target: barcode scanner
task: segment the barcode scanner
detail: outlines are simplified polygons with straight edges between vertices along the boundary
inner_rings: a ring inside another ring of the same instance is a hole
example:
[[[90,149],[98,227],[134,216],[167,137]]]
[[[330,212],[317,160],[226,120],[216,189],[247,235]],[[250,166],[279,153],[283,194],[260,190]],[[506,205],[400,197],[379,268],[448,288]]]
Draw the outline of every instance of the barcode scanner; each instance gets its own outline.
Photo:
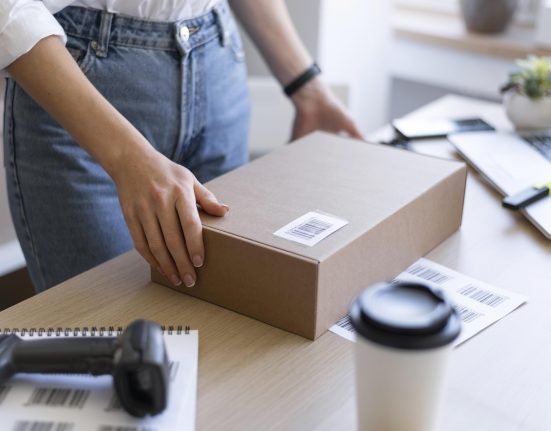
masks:
[[[0,336],[0,384],[4,383],[17,373],[46,373],[112,375],[115,391],[123,408],[130,414],[137,417],[160,414],[167,406],[169,386],[169,363],[162,331],[159,325],[146,320],[135,320],[119,337],[75,337],[48,339],[24,340],[14,334]]]

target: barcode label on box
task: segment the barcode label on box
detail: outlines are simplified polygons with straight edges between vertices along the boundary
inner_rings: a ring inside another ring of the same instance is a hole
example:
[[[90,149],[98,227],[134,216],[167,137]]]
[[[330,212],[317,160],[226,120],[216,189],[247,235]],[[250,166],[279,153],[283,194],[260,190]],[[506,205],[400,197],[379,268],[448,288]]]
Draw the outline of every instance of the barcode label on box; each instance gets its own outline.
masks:
[[[288,224],[275,232],[273,235],[308,246],[313,246],[322,240],[348,224],[348,221],[342,219],[331,215],[315,211],[311,211]]]

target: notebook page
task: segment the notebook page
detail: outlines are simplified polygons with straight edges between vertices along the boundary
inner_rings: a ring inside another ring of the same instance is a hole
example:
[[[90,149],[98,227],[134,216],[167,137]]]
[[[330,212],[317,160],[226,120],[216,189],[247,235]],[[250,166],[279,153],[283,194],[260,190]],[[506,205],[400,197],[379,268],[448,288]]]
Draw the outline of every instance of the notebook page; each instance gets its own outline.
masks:
[[[188,333],[164,334],[170,365],[170,389],[168,405],[164,412],[154,417],[135,418],[123,411],[113,390],[111,376],[55,375],[19,374],[0,387],[0,422],[2,430],[17,431],[190,431],[195,430],[198,348],[198,330],[193,330]],[[26,335],[21,338],[37,338]]]

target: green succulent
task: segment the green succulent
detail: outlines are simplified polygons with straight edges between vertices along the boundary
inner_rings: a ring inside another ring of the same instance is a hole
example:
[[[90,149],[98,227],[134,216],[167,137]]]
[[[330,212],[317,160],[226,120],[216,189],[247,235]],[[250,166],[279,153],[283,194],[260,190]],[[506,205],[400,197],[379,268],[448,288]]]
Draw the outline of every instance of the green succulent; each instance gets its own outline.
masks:
[[[536,100],[551,95],[551,58],[545,57],[529,56],[527,59],[517,60],[518,70],[510,74],[509,78],[509,82],[502,87],[501,91],[505,92],[513,90],[532,99]]]

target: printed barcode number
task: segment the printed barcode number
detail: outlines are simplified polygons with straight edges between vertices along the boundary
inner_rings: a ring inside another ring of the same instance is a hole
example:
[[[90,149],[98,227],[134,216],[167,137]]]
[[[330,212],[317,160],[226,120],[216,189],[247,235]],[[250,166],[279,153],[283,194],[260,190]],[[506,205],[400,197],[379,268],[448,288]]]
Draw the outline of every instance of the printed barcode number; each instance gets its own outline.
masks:
[[[11,431],[72,431],[74,428],[74,423],[62,422],[38,421],[17,421]]]
[[[0,405],[2,404],[12,387],[8,385],[0,385]]]
[[[130,426],[124,425],[120,426],[114,425],[103,425],[98,428],[98,431],[156,431],[156,429],[148,427]]]
[[[326,231],[334,225],[328,222],[312,217],[305,222],[288,230],[286,233],[292,236],[298,237],[298,238],[310,240]]]
[[[429,268],[421,264],[417,264],[409,268],[407,272],[411,274],[429,281],[433,282],[437,284],[442,284],[451,279],[451,277]]]
[[[350,319],[349,315],[347,314],[336,323],[338,326],[351,332],[355,332],[351,322]]]
[[[499,305],[509,298],[497,295],[491,292],[477,287],[471,284],[469,284],[457,291],[461,294],[477,301],[488,306],[495,307]]]
[[[459,315],[461,320],[466,323],[469,323],[473,321],[482,316],[484,315],[481,313],[476,312],[462,305],[455,305],[454,307],[457,312]]]
[[[82,409],[86,402],[90,394],[90,390],[58,388],[38,387],[34,389],[25,405],[26,406],[39,406],[75,408]]]

